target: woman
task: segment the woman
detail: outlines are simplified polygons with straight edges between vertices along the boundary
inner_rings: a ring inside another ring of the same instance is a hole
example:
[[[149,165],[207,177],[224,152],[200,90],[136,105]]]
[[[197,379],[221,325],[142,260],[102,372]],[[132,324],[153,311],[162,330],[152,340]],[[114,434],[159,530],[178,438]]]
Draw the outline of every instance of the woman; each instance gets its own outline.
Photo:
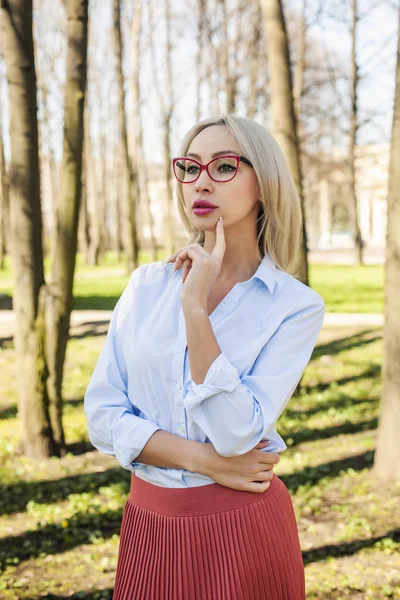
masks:
[[[286,445],[276,430],[276,423],[290,398],[310,358],[323,321],[324,303],[319,295],[287,272],[298,253],[302,228],[300,204],[290,173],[277,143],[265,128],[253,121],[230,114],[215,120],[209,118],[192,127],[184,138],[178,157],[173,160],[180,215],[187,230],[192,234],[187,245],[165,262],[142,265],[135,270],[112,315],[109,331],[84,399],[91,442],[101,451],[115,456],[121,465],[132,472],[131,490],[123,515],[114,596],[114,600],[303,600],[305,596],[304,569],[292,501],[285,485],[272,471]]]

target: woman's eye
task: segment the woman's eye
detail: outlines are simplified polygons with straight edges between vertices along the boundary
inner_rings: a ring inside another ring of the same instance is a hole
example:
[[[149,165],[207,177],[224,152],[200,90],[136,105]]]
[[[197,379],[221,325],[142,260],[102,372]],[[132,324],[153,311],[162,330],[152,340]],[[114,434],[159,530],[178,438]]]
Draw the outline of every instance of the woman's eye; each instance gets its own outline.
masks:
[[[189,174],[194,174],[198,172],[198,167],[191,165],[193,166],[188,167],[186,170]]]
[[[219,168],[220,169],[224,171],[224,170],[229,172],[229,170],[235,170],[235,168],[234,166],[227,163],[224,163],[220,165]]]

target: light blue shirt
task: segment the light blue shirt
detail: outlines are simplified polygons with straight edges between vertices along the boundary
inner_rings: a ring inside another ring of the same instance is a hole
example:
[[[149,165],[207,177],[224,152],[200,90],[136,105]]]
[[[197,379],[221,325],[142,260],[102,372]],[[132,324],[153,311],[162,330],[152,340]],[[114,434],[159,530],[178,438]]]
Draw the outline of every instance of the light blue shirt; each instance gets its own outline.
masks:
[[[135,269],[113,312],[107,336],[85,394],[84,406],[91,443],[101,452],[115,456],[120,465],[144,480],[165,487],[190,487],[214,483],[213,479],[200,473],[149,465],[134,461],[154,432],[159,429],[199,442],[211,442],[221,456],[235,456],[251,451],[261,440],[270,439],[270,443],[264,451],[281,452],[288,448],[276,429],[276,424],[294,391],[309,361],[323,322],[325,305],[320,295],[287,273],[278,269],[268,253],[261,262],[255,274],[247,281],[237,283],[209,316],[221,352],[211,365],[203,382],[197,385],[191,378],[185,319],[181,304],[182,270],[173,271],[173,263],[158,262],[142,265]]]

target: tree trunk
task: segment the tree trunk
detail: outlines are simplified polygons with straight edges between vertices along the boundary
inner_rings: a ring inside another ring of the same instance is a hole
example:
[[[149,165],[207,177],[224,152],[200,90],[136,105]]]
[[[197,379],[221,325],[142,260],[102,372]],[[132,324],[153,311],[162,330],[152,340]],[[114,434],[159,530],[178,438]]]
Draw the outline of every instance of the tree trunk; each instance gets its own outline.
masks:
[[[90,237],[89,220],[88,208],[87,171],[86,156],[85,158],[86,150],[86,139],[87,133],[85,125],[82,159],[82,173],[81,180],[82,184],[81,197],[79,221],[78,234],[79,243],[78,245],[84,257],[85,263],[89,265],[89,250],[91,241]],[[87,93],[85,99],[85,105],[87,100]]]
[[[59,162],[55,159],[54,149],[49,148],[50,153],[49,160],[49,192],[51,199],[51,220],[53,229],[49,244],[50,248],[45,247],[44,252],[45,257],[49,255],[53,257],[55,253],[56,235],[56,223],[57,205],[59,193]]]
[[[104,262],[104,259],[107,246],[106,216],[107,194],[107,138],[103,122],[102,132],[100,138],[100,161],[101,179],[100,192],[98,198],[99,224],[100,240],[99,254],[98,258],[100,262]]]
[[[163,125],[163,142],[164,158],[165,178],[167,194],[166,227],[167,236],[166,234],[165,252],[168,257],[175,251],[173,238],[172,215],[172,188],[170,167],[171,163],[170,138],[170,134],[171,112],[169,112],[164,116]]]
[[[7,71],[10,114],[11,157],[10,170],[10,212],[9,216],[11,253],[15,280],[13,306],[16,318],[15,345],[18,376],[18,410],[22,431],[18,451],[30,457],[44,458],[49,456],[56,451],[49,416],[49,404],[46,389],[47,372],[44,349],[45,335],[43,312],[43,300],[46,291],[43,266],[42,227],[38,138],[36,74],[35,67],[32,28],[32,0],[10,0],[0,4]]]
[[[134,12],[132,24],[132,90],[131,113],[130,146],[131,169],[134,174],[135,190],[135,195],[137,199],[137,214],[141,214],[141,200],[139,178],[139,163],[141,160],[139,147],[142,142],[140,127],[140,79],[139,74],[140,58],[140,33],[142,0],[135,0],[134,5]]]
[[[39,160],[41,167],[41,177],[46,177],[47,183],[47,193],[50,205],[50,221],[49,225],[50,235],[46,235],[46,222],[44,222],[43,249],[44,259],[48,256],[54,256],[56,235],[55,226],[57,199],[58,195],[57,184],[57,165],[54,150],[50,142],[51,136],[51,130],[49,126],[51,118],[51,112],[49,108],[49,101],[50,91],[45,78],[41,74],[40,68],[38,65],[37,74],[37,94],[40,101],[42,117],[38,124],[38,130]],[[42,203],[46,201],[42,194]],[[40,10],[44,9],[39,2]],[[35,46],[34,51],[36,52]]]
[[[257,111],[258,88],[259,62],[259,50],[261,38],[261,25],[262,21],[260,7],[258,3],[255,7],[255,15],[253,29],[253,35],[250,41],[250,44],[248,49],[250,66],[249,71],[249,88],[247,104],[247,114],[249,119],[254,119]]]
[[[0,109],[0,269],[4,269],[4,261],[7,249],[6,238],[6,231],[8,231],[8,217],[9,201],[8,180],[3,143],[3,132],[2,123],[1,106]]]
[[[113,0],[113,26],[116,61],[116,75],[118,91],[118,117],[119,131],[121,142],[123,175],[126,182],[125,209],[124,221],[125,225],[125,247],[127,258],[127,271],[129,275],[137,267],[138,255],[138,247],[136,217],[136,199],[133,192],[136,188],[135,174],[132,169],[128,148],[128,140],[125,107],[124,79],[122,63],[123,50],[120,11],[120,0]]]
[[[141,198],[146,208],[150,234],[150,249],[153,263],[157,261],[157,246],[154,228],[154,220],[151,211],[150,197],[148,191],[148,174],[144,158],[143,137],[143,131],[140,107],[141,101],[140,79],[139,75],[140,57],[140,36],[142,17],[142,4],[143,0],[135,0],[135,7],[134,18],[132,26],[132,44],[133,48],[132,57],[133,72],[132,77],[132,124],[133,122],[132,141],[133,145],[132,158],[136,157],[136,164],[135,168],[137,173],[138,189],[138,198]]]
[[[165,178],[167,193],[167,202],[166,223],[167,237],[165,247],[166,254],[169,256],[175,251],[174,244],[172,207],[173,199],[171,177],[171,144],[170,140],[171,134],[171,123],[174,103],[173,92],[172,57],[171,28],[171,7],[170,0],[164,0],[166,24],[166,70],[167,92],[167,101],[164,107],[163,132],[164,163],[165,171]]]
[[[400,418],[400,261],[400,238],[399,234],[400,214],[400,9],[399,20],[395,96],[392,130],[391,152],[390,157],[388,194],[386,250],[385,265],[385,313],[384,326],[381,413],[373,472],[377,478],[392,479],[400,479],[400,447],[399,440]]]
[[[222,12],[221,35],[222,39],[221,54],[222,69],[224,77],[225,96],[226,100],[225,107],[226,112],[234,112],[235,108],[235,97],[234,88],[232,82],[232,75],[229,63],[229,46],[228,25],[227,6],[225,0],[219,0]]]
[[[352,49],[351,57],[352,67],[351,109],[350,132],[349,155],[350,193],[350,197],[352,205],[351,209],[356,258],[356,264],[363,264],[363,243],[359,224],[357,191],[356,184],[355,159],[356,138],[358,130],[358,96],[357,98],[359,74],[356,51],[357,31],[357,23],[358,19],[357,14],[358,8],[358,4],[357,0],[352,0],[352,27],[351,31]]]
[[[114,164],[115,182],[113,198],[113,217],[115,226],[114,231],[114,238],[113,249],[116,254],[118,262],[122,261],[123,249],[124,249],[123,238],[122,216],[123,200],[126,193],[122,173],[121,163],[122,163],[120,147],[117,144],[114,149],[115,150],[114,159]]]
[[[308,266],[308,254],[304,200],[300,155],[300,147],[297,130],[297,123],[294,106],[292,78],[291,74],[289,48],[285,22],[281,0],[261,0],[267,43],[268,56],[271,84],[271,99],[273,122],[273,132],[286,158],[300,198],[303,221],[303,236],[298,259],[295,269],[295,274],[304,284],[309,285]]]
[[[206,17],[206,0],[197,0],[197,8],[198,12],[197,17],[197,38],[196,61],[196,122],[200,120],[201,110],[201,92],[203,76],[204,54],[204,48],[203,44],[204,38],[204,24]]]
[[[89,198],[93,199],[92,211],[88,210],[90,233],[90,243],[88,251],[89,264],[93,266],[98,265],[102,241],[101,238],[101,217],[100,194],[97,177],[96,166],[96,162],[93,156],[90,130],[89,111],[88,106],[84,115],[84,146],[86,174],[86,194],[88,207],[91,203]]]
[[[221,28],[220,23],[216,21],[216,17],[220,0],[204,0],[204,8],[203,27],[204,35],[203,52],[205,61],[204,74],[204,80],[205,86],[208,91],[208,106],[209,116],[218,118],[221,114],[221,106],[220,99],[223,81],[222,72],[222,56],[220,34]]]
[[[48,298],[47,307],[47,351],[49,370],[48,390],[50,401],[50,416],[56,442],[64,450],[65,442],[62,424],[62,381],[65,356],[68,337],[73,293],[73,284],[77,247],[78,223],[81,195],[82,154],[84,131],[84,103],[86,88],[88,23],[88,0],[70,0],[67,4],[67,29],[68,33],[67,76],[65,90],[65,106],[63,156],[61,171],[59,200],[57,206],[57,235],[52,270],[51,293]]]
[[[174,104],[173,91],[172,63],[171,23],[171,9],[170,0],[164,0],[165,19],[166,27],[166,42],[165,55],[166,67],[165,84],[162,88],[158,79],[155,55],[153,35],[153,19],[152,2],[149,3],[150,19],[150,44],[156,89],[160,104],[162,113],[163,131],[163,146],[166,193],[165,230],[165,235],[164,250],[167,256],[172,255],[174,251],[172,204],[171,161],[170,139],[171,133],[171,122]]]
[[[298,128],[298,135],[300,130],[300,119],[301,101],[303,88],[306,42],[306,0],[303,0],[301,18],[299,22],[299,34],[297,58],[295,71],[293,95],[295,112]]]

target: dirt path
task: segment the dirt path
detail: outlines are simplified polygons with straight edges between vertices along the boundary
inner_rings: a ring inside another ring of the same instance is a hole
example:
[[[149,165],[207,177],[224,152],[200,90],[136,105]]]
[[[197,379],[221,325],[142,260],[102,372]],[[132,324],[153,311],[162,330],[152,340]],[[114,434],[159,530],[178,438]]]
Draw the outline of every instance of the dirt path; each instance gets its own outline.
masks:
[[[357,313],[326,313],[324,322],[324,326],[330,327],[335,326],[341,327],[346,326],[379,326],[383,325],[383,315],[370,313],[363,314]],[[80,327],[86,324],[104,324],[109,322],[112,312],[109,310],[96,310],[78,311],[74,310],[71,315],[71,328]],[[8,338],[13,336],[15,328],[15,316],[13,311],[3,309],[0,313],[0,338]]]

